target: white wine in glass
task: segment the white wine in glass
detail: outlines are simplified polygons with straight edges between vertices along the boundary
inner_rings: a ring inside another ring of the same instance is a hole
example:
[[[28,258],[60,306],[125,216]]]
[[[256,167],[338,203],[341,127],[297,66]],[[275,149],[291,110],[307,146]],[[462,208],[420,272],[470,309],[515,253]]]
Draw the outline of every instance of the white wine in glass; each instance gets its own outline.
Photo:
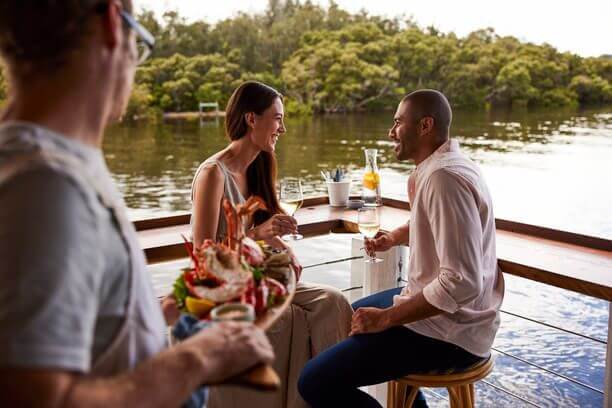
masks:
[[[279,202],[280,206],[287,215],[293,216],[302,205],[303,201],[303,192],[301,182],[301,180],[297,178],[285,178],[280,182]],[[282,236],[282,239],[286,241],[299,240],[304,237],[300,234],[290,234]]]
[[[360,233],[366,238],[370,239],[374,238],[380,229],[380,224],[379,213],[378,208],[374,207],[364,207],[358,210],[358,225]],[[365,262],[370,263],[379,262],[382,260],[368,254]]]
[[[283,202],[285,201],[280,201],[280,206],[287,215],[294,216],[295,212],[300,208],[301,208],[303,201],[295,200],[296,201],[291,201]]]
[[[361,223],[357,226],[359,227],[359,232],[364,236],[371,239],[375,237],[378,232],[379,232],[380,226],[378,223]]]

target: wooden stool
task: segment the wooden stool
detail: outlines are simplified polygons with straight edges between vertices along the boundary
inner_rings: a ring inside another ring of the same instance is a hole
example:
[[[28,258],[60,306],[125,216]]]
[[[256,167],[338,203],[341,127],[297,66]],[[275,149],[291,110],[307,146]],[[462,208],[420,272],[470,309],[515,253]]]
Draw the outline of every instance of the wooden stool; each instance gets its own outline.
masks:
[[[447,374],[413,374],[388,382],[387,408],[411,408],[416,397],[420,387],[444,387],[448,390],[451,408],[473,408],[475,405],[475,400],[474,383],[484,378],[492,371],[495,359],[491,356],[486,360],[471,367],[464,371]]]

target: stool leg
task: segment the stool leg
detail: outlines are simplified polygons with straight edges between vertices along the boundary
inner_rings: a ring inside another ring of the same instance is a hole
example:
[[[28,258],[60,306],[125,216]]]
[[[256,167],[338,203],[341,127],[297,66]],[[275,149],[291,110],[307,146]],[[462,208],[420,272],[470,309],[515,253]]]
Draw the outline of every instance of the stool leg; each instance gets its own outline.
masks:
[[[473,383],[469,384],[470,395],[472,404],[474,407],[476,402],[475,397],[475,387],[474,383]]]
[[[395,381],[389,381],[388,383],[387,400],[387,408],[396,408],[397,406],[396,398],[397,384]]]
[[[397,381],[388,381],[387,408],[403,408],[406,397],[407,389],[407,385]]]
[[[387,384],[387,408],[395,408],[395,382],[390,380]]]
[[[447,387],[450,403],[450,408],[462,408],[462,400],[461,396],[460,391],[457,387]]]
[[[414,386],[410,387],[409,392],[404,404],[400,406],[406,408],[412,408],[412,406],[417,396],[419,389],[419,387]]]
[[[470,394],[470,390],[469,385],[466,384],[459,387],[461,396],[462,403],[464,408],[473,408],[473,405]]]

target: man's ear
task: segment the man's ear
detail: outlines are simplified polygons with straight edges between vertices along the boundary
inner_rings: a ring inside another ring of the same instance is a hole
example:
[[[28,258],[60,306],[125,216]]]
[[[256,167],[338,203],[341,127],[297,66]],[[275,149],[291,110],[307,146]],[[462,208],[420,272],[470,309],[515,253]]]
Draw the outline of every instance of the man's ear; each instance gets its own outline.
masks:
[[[431,116],[427,116],[422,118],[419,124],[421,135],[426,135],[432,132],[434,127],[434,118],[430,117]]]
[[[99,22],[100,22],[103,41],[105,46],[112,50],[113,50],[120,44],[123,30],[122,18],[120,12],[120,7],[118,3],[111,1],[105,11],[101,14]]]
[[[255,124],[255,115],[253,112],[249,112],[245,114],[245,121],[248,127],[252,129],[254,128]]]

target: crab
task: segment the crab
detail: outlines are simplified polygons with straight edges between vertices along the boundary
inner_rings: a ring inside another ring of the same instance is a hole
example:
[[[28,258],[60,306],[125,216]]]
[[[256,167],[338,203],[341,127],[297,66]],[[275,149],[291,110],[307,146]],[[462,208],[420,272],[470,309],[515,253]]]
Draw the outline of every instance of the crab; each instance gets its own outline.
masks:
[[[195,247],[183,237],[188,251],[193,261],[194,267],[192,279],[185,279],[190,294],[196,297],[210,300],[216,303],[224,303],[241,297],[253,284],[253,274],[247,265],[258,267],[264,263],[264,254],[259,245],[246,235],[246,226],[252,222],[252,215],[258,210],[266,209],[265,203],[261,198],[252,196],[246,202],[234,206],[225,198],[223,202],[223,209],[228,228],[225,240],[219,244],[207,239],[200,247]],[[195,279],[206,284],[194,284]]]

